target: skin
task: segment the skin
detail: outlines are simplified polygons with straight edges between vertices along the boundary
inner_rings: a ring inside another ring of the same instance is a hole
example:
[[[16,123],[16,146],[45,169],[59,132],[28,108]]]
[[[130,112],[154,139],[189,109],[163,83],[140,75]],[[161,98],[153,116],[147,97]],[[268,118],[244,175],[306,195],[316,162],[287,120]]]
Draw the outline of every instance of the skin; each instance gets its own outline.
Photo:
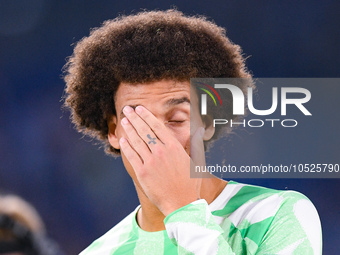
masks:
[[[123,162],[126,169],[134,182],[141,205],[141,209],[137,212],[137,222],[142,229],[148,231],[159,231],[165,229],[163,221],[165,217],[174,211],[198,199],[203,198],[210,204],[224,188],[227,182],[217,178],[190,178],[190,166],[199,165],[205,165],[205,158],[203,141],[212,138],[215,129],[210,125],[204,125],[199,113],[197,96],[190,97],[190,83],[164,80],[146,84],[137,84],[121,83],[115,96],[115,105],[117,112],[117,116],[113,116],[109,122],[109,133],[108,138],[111,145],[116,149],[120,149]]]

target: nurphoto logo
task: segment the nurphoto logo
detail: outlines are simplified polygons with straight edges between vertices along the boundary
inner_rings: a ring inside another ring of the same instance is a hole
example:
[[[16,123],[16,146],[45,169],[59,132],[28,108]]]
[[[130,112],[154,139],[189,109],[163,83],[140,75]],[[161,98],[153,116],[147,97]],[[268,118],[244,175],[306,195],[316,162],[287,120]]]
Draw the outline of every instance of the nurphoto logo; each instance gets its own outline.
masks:
[[[232,101],[232,114],[238,116],[244,116],[247,108],[252,114],[259,116],[267,116],[276,112],[280,102],[280,116],[287,116],[287,105],[293,105],[306,116],[312,116],[311,112],[306,108],[305,104],[311,100],[311,94],[308,89],[300,87],[272,87],[271,92],[271,104],[270,108],[264,109],[256,109],[253,102],[254,94],[254,89],[252,86],[248,86],[246,96],[240,87],[229,83],[215,83],[220,79],[211,79],[214,84],[208,85],[206,78],[203,82],[194,80],[198,89],[204,92],[200,97],[201,105],[201,115],[209,115],[208,111],[208,94],[216,107],[218,105],[217,100],[219,101],[219,105],[224,106],[220,95],[223,93],[231,93]],[[274,128],[276,123],[280,123],[282,127],[296,127],[299,122],[295,119],[259,118],[239,121],[240,122],[233,121],[233,119],[221,118],[213,119],[214,128],[217,125],[224,125],[229,124],[231,128],[236,125],[255,127],[262,127],[267,123]],[[290,97],[290,95],[294,95],[294,97]],[[279,90],[280,92],[280,98],[279,95]]]

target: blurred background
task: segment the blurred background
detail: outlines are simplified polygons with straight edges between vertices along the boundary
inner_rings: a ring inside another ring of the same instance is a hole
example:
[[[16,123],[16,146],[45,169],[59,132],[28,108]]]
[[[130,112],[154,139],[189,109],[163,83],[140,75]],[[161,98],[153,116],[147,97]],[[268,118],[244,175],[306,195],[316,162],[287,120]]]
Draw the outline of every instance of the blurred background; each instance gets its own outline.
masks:
[[[134,187],[123,167],[121,160],[108,157],[93,141],[77,133],[69,122],[69,113],[61,110],[64,85],[62,78],[62,69],[67,57],[72,54],[72,45],[89,34],[90,28],[99,27],[104,20],[111,19],[120,14],[128,14],[144,9],[166,9],[175,6],[186,14],[203,14],[227,29],[227,35],[244,49],[248,67],[256,77],[339,77],[340,55],[340,2],[335,0],[313,1],[247,1],[241,0],[221,1],[147,1],[33,0],[29,1],[0,0],[0,192],[18,194],[35,206],[45,222],[50,236],[57,241],[67,254],[77,254],[94,240],[103,234],[122,219],[138,205]],[[318,209],[322,223],[324,240],[324,254],[338,254],[340,233],[340,179],[251,179],[241,181],[278,189],[291,189],[300,191],[309,197]],[[244,154],[249,162],[260,157],[262,162],[281,157],[299,159],[299,154],[304,155],[317,150],[318,154],[332,155],[333,163],[339,163],[339,135],[330,135],[321,123],[316,123],[312,128],[303,130],[309,134],[305,138],[314,140],[305,149],[286,154],[289,150],[285,136],[277,135],[273,138],[244,138],[252,141],[254,150]],[[339,103],[332,108],[333,117],[322,120],[337,131],[339,120]],[[340,91],[338,87],[329,93],[335,100]],[[235,155],[243,151],[242,146],[235,146],[233,150]],[[247,146],[247,142],[239,142],[238,137],[230,143]],[[272,130],[264,129],[267,134]],[[255,148],[262,148],[259,153]]]

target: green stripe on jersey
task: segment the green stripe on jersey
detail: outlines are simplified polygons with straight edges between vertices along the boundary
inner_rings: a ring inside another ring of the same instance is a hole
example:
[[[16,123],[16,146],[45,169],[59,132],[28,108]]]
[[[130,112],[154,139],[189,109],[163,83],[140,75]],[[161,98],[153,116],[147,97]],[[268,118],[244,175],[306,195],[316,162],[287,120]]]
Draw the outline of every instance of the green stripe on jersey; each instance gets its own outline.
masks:
[[[251,200],[257,199],[261,199],[261,198],[270,196],[270,195],[278,192],[278,191],[270,189],[264,188],[259,189],[259,187],[250,185],[247,185],[242,187],[235,196],[233,196],[225,206],[223,209],[214,211],[212,213],[213,215],[218,216],[224,217],[235,211],[238,208],[245,203]],[[265,196],[260,196],[263,195]]]

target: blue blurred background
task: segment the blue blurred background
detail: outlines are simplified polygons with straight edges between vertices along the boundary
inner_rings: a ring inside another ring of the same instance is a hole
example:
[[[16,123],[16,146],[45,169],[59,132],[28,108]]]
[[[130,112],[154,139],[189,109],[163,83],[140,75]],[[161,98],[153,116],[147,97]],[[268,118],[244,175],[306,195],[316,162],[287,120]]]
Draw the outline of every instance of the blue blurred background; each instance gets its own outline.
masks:
[[[57,241],[68,254],[76,254],[117,223],[139,204],[134,187],[123,167],[121,160],[110,158],[90,140],[77,133],[69,122],[69,114],[61,110],[64,83],[61,78],[63,66],[67,57],[72,54],[72,45],[90,32],[90,28],[97,27],[105,20],[114,18],[119,14],[129,14],[144,9],[165,9],[175,6],[186,14],[205,14],[219,25],[226,27],[228,36],[243,48],[249,68],[256,77],[339,77],[340,55],[340,2],[335,0],[314,1],[246,1],[242,0],[222,1],[108,1],[72,0],[68,1],[44,0],[21,1],[17,0],[1,0],[0,8],[0,191],[18,194],[33,204],[41,214],[47,226],[49,235]],[[305,194],[316,204],[322,223],[324,239],[324,254],[338,254],[340,249],[339,241],[340,233],[340,179],[253,179],[246,182],[279,189],[295,189]],[[340,154],[338,135],[318,140],[318,135],[325,131],[320,123],[315,127],[305,131],[322,145],[321,153],[332,153],[336,160]],[[258,139],[268,160],[282,155],[281,148],[287,147],[285,137],[275,136],[276,142],[283,146],[272,146],[272,139]],[[333,118],[338,120],[339,109],[335,105]],[[340,95],[337,88],[331,95]],[[248,156],[256,158],[257,152]],[[329,118],[324,122],[333,123]]]

